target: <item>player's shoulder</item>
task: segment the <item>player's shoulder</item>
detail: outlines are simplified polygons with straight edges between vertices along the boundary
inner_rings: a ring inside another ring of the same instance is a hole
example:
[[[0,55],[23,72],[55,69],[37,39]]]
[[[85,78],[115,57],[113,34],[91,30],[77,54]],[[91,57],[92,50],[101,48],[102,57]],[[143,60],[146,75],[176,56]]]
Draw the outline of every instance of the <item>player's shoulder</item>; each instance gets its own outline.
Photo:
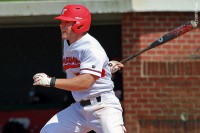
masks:
[[[98,40],[93,37],[93,36],[88,33],[83,37],[85,38],[82,38],[81,43],[79,41],[79,48],[78,46],[79,51],[83,52],[84,53],[91,53],[95,54],[94,53],[98,54],[102,53],[101,54],[105,53],[105,51],[101,45],[98,41]]]
[[[88,49],[93,49],[97,48],[97,49],[101,47],[101,45],[98,41],[97,39],[96,39],[88,33],[84,36],[83,40],[82,40],[80,45],[78,46],[82,46],[80,47]]]
[[[98,40],[94,37],[88,33],[86,35],[86,39],[88,44],[100,44]]]

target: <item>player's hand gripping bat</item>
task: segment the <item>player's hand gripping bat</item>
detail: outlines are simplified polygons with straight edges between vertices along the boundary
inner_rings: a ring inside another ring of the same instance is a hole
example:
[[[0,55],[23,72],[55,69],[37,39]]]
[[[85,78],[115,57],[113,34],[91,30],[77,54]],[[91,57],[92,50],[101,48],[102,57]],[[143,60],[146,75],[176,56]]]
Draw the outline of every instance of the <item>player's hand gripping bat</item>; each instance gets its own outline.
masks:
[[[120,62],[120,63],[124,63],[133,58],[148,50],[149,50],[157,46],[161,45],[170,41],[190,31],[196,27],[197,27],[197,23],[193,20],[190,21],[178,27],[164,35],[160,38],[147,47],[130,56],[126,58],[121,61]]]

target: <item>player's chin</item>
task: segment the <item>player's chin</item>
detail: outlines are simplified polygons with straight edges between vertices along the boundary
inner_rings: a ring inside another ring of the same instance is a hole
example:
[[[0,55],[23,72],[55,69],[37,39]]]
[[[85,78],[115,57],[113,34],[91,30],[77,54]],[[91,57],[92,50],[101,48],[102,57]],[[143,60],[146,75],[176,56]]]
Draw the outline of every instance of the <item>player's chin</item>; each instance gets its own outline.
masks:
[[[67,40],[68,38],[69,37],[65,34],[62,34],[61,37],[63,40]]]

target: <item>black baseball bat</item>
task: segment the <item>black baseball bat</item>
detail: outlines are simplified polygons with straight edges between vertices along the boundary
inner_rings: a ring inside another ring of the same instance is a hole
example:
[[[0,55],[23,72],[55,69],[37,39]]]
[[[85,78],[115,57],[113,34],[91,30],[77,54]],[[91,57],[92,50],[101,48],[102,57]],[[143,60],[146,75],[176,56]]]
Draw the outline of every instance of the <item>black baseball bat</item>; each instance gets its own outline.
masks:
[[[186,33],[197,27],[197,23],[193,20],[189,21],[176,28],[164,35],[160,38],[152,43],[152,44],[145,48],[126,58],[120,61],[122,63],[124,63],[137,56],[146,51],[158,46],[166,43]]]

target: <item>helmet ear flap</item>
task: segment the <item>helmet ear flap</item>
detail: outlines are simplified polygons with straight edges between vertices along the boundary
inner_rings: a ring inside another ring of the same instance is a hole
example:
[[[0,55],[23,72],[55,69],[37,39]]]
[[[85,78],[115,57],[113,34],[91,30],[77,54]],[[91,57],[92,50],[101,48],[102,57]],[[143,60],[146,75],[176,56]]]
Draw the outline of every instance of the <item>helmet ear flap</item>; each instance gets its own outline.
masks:
[[[76,33],[78,34],[82,32],[82,30],[83,24],[81,22],[77,21],[76,21],[74,25],[72,26],[72,30]]]

